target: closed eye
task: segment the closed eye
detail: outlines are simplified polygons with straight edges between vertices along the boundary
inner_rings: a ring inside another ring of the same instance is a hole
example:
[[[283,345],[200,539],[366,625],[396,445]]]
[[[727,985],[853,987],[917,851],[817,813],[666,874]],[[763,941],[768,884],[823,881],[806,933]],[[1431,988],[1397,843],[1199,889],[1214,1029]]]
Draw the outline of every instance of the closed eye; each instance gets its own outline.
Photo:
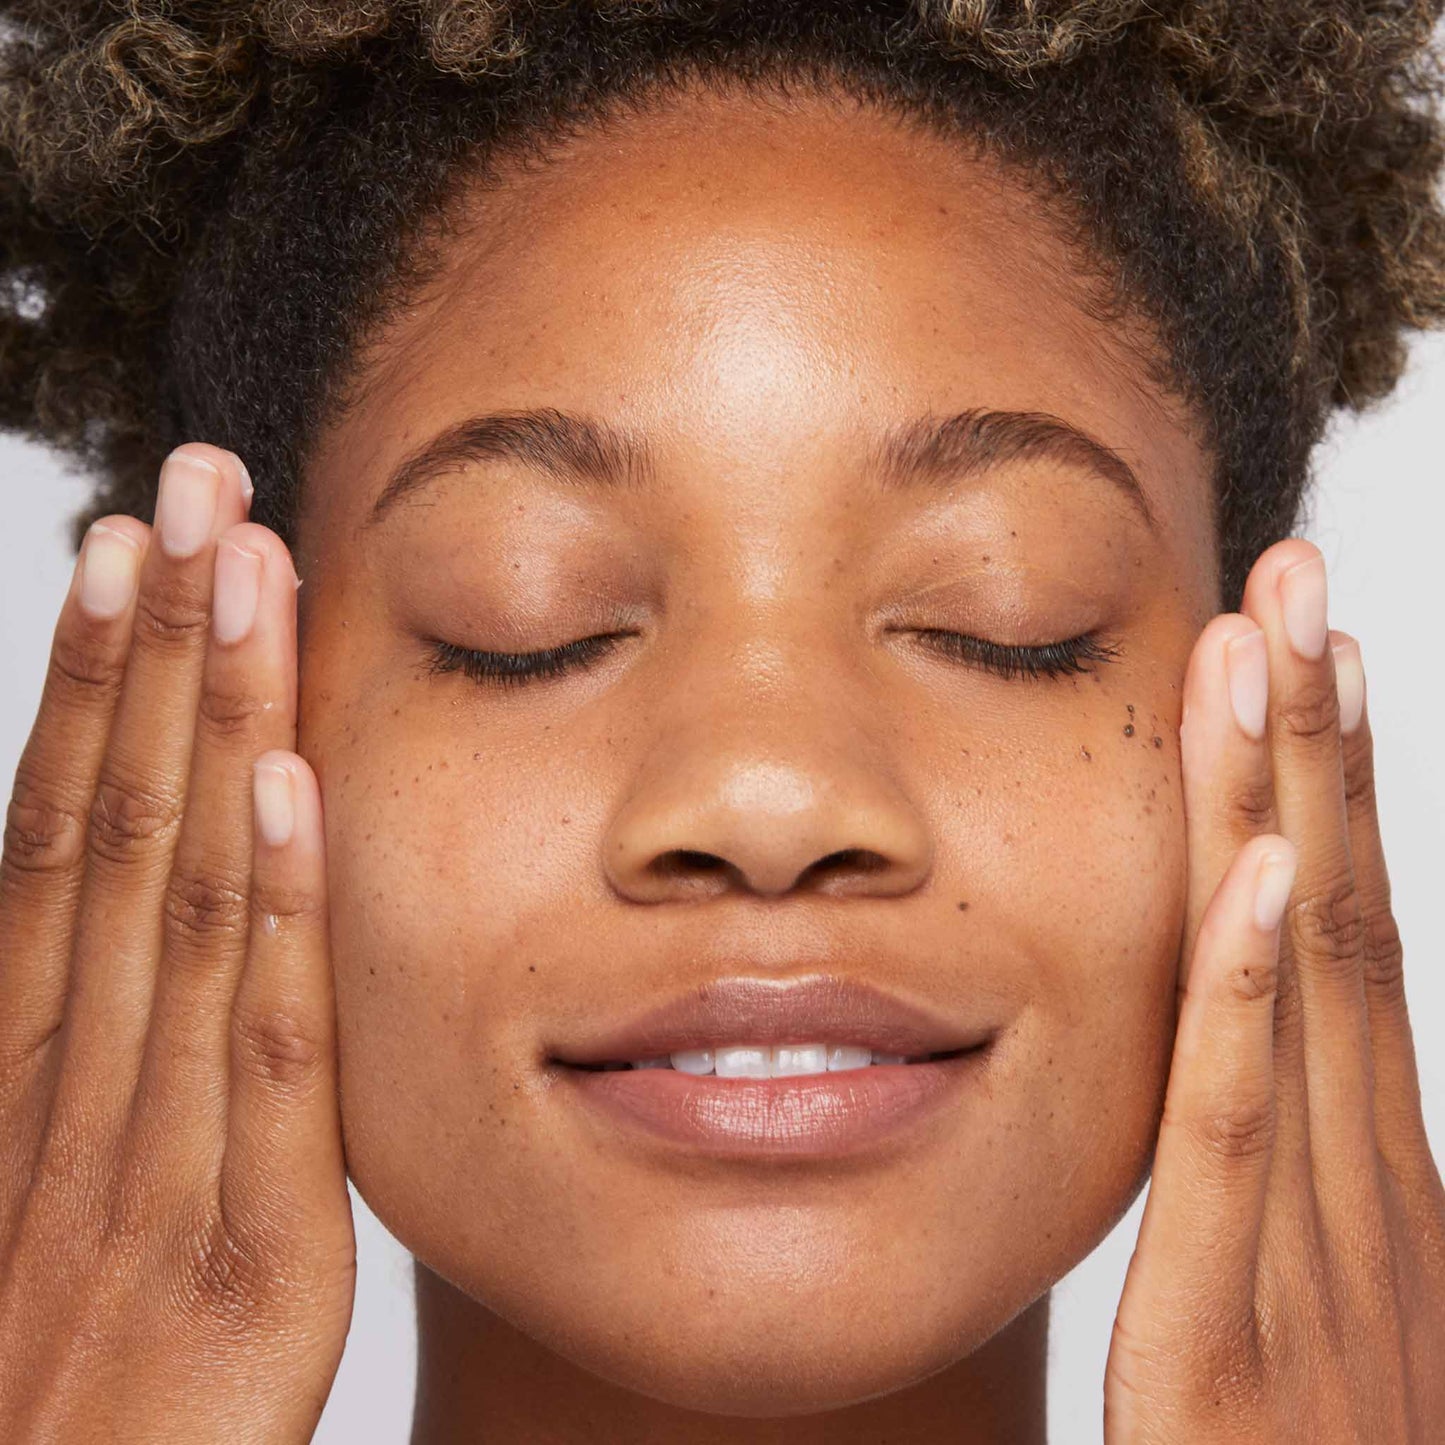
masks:
[[[1099,664],[1116,660],[1120,654],[1119,649],[1103,642],[1097,633],[1088,633],[1055,642],[1030,646],[1003,644],[965,634],[945,630],[918,629],[915,634],[927,641],[927,645],[1005,678],[1019,677],[1046,678],[1090,672]]]
[[[936,629],[911,629],[930,648],[1003,678],[1049,678],[1092,671],[1097,665],[1118,659],[1119,649],[1104,643],[1095,632],[1036,646],[1004,644],[966,634]],[[612,652],[620,640],[637,633],[621,632],[587,637],[531,653],[506,653],[477,650],[442,641],[434,644],[429,670],[434,674],[459,671],[480,684],[503,687],[519,687],[539,679],[554,678],[572,671],[586,671]]]
[[[635,634],[617,633],[584,638],[532,653],[515,654],[481,651],[446,642],[435,643],[430,668],[431,673],[460,671],[477,682],[506,687],[522,686],[537,678],[554,677],[573,670],[584,671],[612,651],[620,638]]]

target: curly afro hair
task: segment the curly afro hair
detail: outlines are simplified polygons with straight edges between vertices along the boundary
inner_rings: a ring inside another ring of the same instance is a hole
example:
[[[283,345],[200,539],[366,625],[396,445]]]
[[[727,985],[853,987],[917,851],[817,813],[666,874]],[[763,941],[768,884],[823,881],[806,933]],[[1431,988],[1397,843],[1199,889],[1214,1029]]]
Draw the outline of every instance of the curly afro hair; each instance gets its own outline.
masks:
[[[423,280],[458,173],[482,177],[500,156],[533,153],[611,107],[640,106],[691,82],[830,88],[966,137],[1010,163],[1047,197],[1118,306],[1146,320],[1160,347],[1153,374],[1195,409],[1214,460],[1224,602],[1236,606],[1252,558],[1297,524],[1313,451],[1335,407],[1360,408],[1390,392],[1405,362],[1405,331],[1439,325],[1445,315],[1445,221],[1440,204],[1442,59],[1435,40],[1441,0],[546,0],[9,0],[0,45],[0,425],[50,444],[98,482],[73,536],[104,511],[152,516],[159,461],[181,440],[207,439],[243,454],[258,482],[253,514],[289,540],[308,444],[347,401],[348,373],[367,334]]]

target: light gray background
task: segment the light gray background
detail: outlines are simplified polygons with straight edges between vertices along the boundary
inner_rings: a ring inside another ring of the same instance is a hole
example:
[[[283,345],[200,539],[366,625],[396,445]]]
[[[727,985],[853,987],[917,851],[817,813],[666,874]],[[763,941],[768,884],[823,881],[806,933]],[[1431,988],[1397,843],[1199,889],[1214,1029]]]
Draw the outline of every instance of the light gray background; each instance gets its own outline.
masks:
[[[1319,454],[1319,478],[1308,534],[1322,547],[1330,564],[1331,622],[1361,639],[1376,746],[1382,827],[1408,963],[1408,996],[1422,1078],[1425,1112],[1437,1161],[1445,1157],[1445,917],[1439,903],[1445,852],[1445,691],[1440,680],[1445,660],[1445,612],[1436,589],[1445,568],[1445,429],[1445,337],[1428,337],[1416,343],[1412,367],[1394,400],[1364,421],[1342,421]],[[0,772],[7,788],[37,704],[54,620],[72,568],[62,524],[84,495],[84,484],[64,475],[45,451],[0,438],[0,467],[10,520],[0,535]],[[404,1445],[408,1435],[416,1363],[409,1255],[377,1222],[352,1190],[361,1256],[356,1308],[344,1358],[317,1436],[322,1445]],[[1050,1438],[1053,1445],[1091,1445],[1101,1439],[1102,1380],[1111,1326],[1146,1196],[1142,1194],[1114,1231],[1055,1289],[1050,1350]]]

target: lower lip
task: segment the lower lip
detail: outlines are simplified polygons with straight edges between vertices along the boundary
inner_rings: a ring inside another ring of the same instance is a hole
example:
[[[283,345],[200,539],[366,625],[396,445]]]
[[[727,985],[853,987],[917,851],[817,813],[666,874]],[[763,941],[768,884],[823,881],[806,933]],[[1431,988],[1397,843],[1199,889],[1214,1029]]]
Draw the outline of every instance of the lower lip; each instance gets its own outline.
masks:
[[[988,1048],[986,1043],[948,1059],[906,1064],[876,1065],[821,1074],[761,1079],[722,1078],[667,1069],[592,1070],[566,1067],[562,1068],[583,1103],[612,1121],[708,1154],[833,1158],[887,1143],[941,1111],[968,1083],[978,1081]]]

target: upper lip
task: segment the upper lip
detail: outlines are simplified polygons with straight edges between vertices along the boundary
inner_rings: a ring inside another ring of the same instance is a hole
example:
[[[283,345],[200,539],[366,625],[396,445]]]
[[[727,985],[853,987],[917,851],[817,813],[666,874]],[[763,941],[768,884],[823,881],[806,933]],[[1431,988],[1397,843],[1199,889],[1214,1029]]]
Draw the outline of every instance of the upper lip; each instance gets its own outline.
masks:
[[[746,1044],[819,1043],[854,1045],[907,1056],[963,1050],[985,1042],[996,1031],[990,1026],[962,1026],[857,978],[830,974],[796,978],[725,977],[708,981],[658,1007],[611,1026],[600,1026],[591,1036],[554,1053],[554,1060],[568,1064],[619,1062],[682,1051]]]

